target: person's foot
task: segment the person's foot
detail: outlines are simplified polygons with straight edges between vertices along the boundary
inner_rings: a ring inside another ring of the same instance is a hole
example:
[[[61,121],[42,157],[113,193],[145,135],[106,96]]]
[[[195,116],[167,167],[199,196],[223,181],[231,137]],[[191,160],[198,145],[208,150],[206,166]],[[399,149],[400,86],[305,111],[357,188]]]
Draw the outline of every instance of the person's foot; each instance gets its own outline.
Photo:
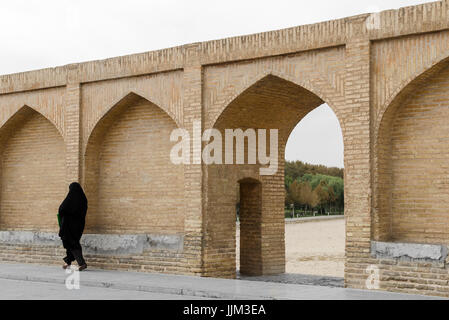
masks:
[[[86,269],[87,268],[87,264],[82,264],[84,265],[79,266],[78,271],[82,271]]]
[[[64,269],[70,268],[70,264],[65,264],[61,267]]]

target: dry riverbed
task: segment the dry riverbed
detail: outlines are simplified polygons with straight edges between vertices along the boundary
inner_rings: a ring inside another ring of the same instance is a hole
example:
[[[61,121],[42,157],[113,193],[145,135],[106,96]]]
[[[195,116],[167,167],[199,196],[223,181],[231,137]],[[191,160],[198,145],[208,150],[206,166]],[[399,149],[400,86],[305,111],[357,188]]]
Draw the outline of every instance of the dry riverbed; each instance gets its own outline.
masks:
[[[294,224],[290,223],[286,223],[285,237],[286,239],[286,272],[291,273],[313,275],[320,275],[336,277],[344,277],[344,271],[345,227],[344,219],[339,219],[335,220],[325,220]],[[239,233],[237,228],[237,245],[239,244]],[[237,257],[239,248],[237,247]]]

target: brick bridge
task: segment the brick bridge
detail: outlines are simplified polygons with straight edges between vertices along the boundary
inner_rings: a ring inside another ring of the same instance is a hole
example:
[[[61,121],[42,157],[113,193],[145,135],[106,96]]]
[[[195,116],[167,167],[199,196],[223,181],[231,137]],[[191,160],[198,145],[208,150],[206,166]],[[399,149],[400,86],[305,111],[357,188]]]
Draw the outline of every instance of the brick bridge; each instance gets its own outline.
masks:
[[[449,296],[447,248],[449,241],[449,4],[448,0],[275,31],[186,45],[162,50],[9,75],[0,76],[0,141],[1,159],[0,224],[0,260],[59,264],[62,250],[57,244],[55,215],[71,181],[81,181],[90,199],[85,244],[90,264],[99,267],[232,278],[236,276],[235,247],[235,204],[241,198],[241,272],[249,274],[272,274],[285,272],[283,151],[290,132],[307,113],[325,102],[332,108],[340,122],[344,140],[346,240],[345,282],[348,287],[366,288],[367,270],[379,270],[380,289]],[[170,134],[174,128],[187,128],[191,133],[194,121],[200,121],[202,128],[279,128],[279,170],[274,176],[259,176],[259,165],[213,165],[197,164],[175,165],[170,162]]]

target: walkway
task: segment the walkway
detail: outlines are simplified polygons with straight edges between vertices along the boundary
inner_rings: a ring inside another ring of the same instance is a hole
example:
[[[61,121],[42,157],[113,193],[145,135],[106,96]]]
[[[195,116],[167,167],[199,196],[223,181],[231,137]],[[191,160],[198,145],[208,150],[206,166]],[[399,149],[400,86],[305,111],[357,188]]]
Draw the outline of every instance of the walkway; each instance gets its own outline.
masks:
[[[432,297],[419,296],[376,291],[369,291],[330,287],[237,280],[217,279],[186,276],[117,271],[93,270],[87,270],[80,273],[80,290],[68,290],[65,285],[66,273],[60,267],[25,264],[17,264],[1,263],[0,268],[0,299],[161,299],[187,299],[200,298],[233,300],[244,299],[260,300],[264,299],[323,300],[335,299],[340,300],[397,300],[420,299],[432,299]]]

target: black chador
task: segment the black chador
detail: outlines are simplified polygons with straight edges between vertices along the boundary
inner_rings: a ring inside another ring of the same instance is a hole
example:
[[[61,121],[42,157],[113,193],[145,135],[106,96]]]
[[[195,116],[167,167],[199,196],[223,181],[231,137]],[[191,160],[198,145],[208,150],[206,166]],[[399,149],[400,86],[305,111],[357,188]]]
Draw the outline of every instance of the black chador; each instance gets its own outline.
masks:
[[[67,268],[72,262],[76,260],[80,271],[85,269],[87,266],[82,254],[82,249],[80,244],[80,240],[84,230],[86,213],[88,208],[87,199],[83,190],[80,184],[76,182],[72,182],[69,187],[69,192],[59,208],[60,229],[59,234],[67,253],[67,257],[63,258],[66,264],[62,268]]]

